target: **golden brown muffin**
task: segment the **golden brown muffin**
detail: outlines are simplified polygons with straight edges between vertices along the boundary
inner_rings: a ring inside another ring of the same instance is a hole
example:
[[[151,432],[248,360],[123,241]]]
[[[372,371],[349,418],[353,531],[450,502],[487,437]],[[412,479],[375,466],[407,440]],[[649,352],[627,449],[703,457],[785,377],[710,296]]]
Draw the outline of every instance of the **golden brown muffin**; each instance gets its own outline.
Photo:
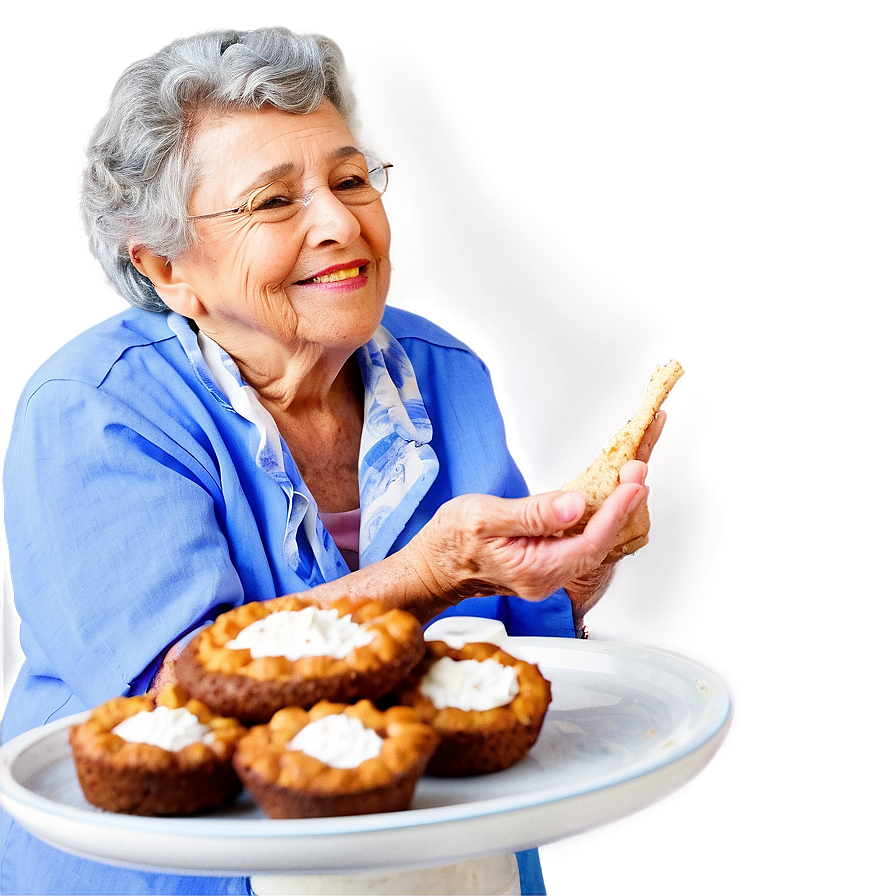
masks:
[[[339,816],[404,810],[409,806],[418,780],[438,744],[438,736],[431,727],[420,722],[412,709],[396,706],[380,712],[368,699],[352,705],[321,702],[308,711],[296,706],[277,711],[268,724],[254,727],[238,746],[233,763],[246,788],[270,818],[289,818]],[[365,759],[353,767],[336,767],[289,745],[291,741],[311,724],[341,714],[356,721],[382,739],[378,754]]]
[[[175,685],[169,685],[155,698],[150,696],[118,697],[98,706],[86,721],[71,728],[69,738],[79,782],[86,799],[101,809],[132,814],[165,816],[186,815],[223,806],[240,792],[241,784],[232,767],[231,760],[237,742],[247,731],[236,719],[219,717]],[[131,742],[112,732],[119,724],[141,712],[153,712],[157,706],[170,710],[186,709],[211,730],[207,742],[194,742],[175,751],[148,743]]]
[[[192,695],[220,714],[236,717],[247,724],[266,723],[277,710],[289,706],[310,707],[322,700],[348,703],[362,698],[377,699],[396,685],[421,658],[425,650],[422,628],[416,618],[405,611],[387,608],[378,602],[355,603],[345,598],[323,609],[304,595],[293,595],[262,602],[253,602],[225,612],[191,641],[174,664],[177,681]],[[253,657],[250,649],[233,649],[226,646],[252,624],[279,612],[300,612],[309,608],[332,610],[366,630],[372,637],[370,643],[353,649],[343,658],[325,655],[304,656],[292,661],[285,656]]]
[[[419,665],[388,699],[413,708],[421,720],[432,725],[440,736],[440,744],[427,768],[427,774],[448,777],[482,774],[502,770],[519,761],[537,741],[551,698],[551,683],[542,676],[537,666],[515,658],[494,644],[471,643],[455,649],[440,640],[427,643],[426,655]],[[420,688],[436,662],[445,658],[456,661],[477,661],[492,660],[515,671],[519,691],[508,704],[488,709],[464,709],[450,705],[440,708]]]

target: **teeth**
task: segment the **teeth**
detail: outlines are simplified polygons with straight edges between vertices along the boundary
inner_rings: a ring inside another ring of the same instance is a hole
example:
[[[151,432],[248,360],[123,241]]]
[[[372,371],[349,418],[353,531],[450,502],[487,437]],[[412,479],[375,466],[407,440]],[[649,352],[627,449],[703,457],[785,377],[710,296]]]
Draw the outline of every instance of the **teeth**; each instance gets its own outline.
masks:
[[[360,267],[340,270],[318,277],[314,277],[309,281],[313,283],[322,283],[338,281],[351,278],[356,277],[360,274]]]

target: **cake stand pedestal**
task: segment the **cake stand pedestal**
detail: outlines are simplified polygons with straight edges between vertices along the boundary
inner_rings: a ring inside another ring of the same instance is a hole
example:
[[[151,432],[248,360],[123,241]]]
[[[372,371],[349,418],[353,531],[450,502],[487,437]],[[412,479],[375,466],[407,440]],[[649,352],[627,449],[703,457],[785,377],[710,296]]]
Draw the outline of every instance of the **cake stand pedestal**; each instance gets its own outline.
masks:
[[[519,873],[515,853],[483,857],[432,868],[389,870],[352,874],[290,875],[252,875],[251,882],[253,891],[260,896],[304,896],[308,894],[327,896],[354,894],[416,894],[420,896],[434,896],[438,894],[458,894],[462,896],[501,896],[521,893]]]
[[[332,818],[268,819],[245,793],[231,807],[211,815],[188,818],[148,818],[100,811],[86,803],[78,784],[67,735],[71,725],[85,720],[90,713],[56,721],[10,740],[2,751],[2,793],[4,808],[28,831],[56,848],[110,864],[185,874],[250,877],[258,894],[433,893],[520,893],[515,853],[583,833],[643,809],[687,783],[709,763],[725,739],[732,718],[727,690],[713,673],[687,659],[652,649],[600,641],[547,638],[507,638],[503,646],[509,653],[537,664],[552,685],[552,701],[537,743],[519,763],[495,774],[456,779],[420,778],[410,809],[398,812]]]

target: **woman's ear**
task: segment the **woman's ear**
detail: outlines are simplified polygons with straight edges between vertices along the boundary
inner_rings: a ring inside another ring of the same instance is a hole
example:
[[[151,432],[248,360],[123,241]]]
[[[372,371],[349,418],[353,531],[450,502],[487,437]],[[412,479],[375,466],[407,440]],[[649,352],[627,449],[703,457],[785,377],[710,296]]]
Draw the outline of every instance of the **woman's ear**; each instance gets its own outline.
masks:
[[[139,244],[131,243],[128,248],[130,260],[136,269],[150,280],[161,298],[169,308],[187,318],[194,319],[201,315],[203,308],[201,301],[187,281],[183,279],[176,273],[175,268],[167,258],[156,254]]]

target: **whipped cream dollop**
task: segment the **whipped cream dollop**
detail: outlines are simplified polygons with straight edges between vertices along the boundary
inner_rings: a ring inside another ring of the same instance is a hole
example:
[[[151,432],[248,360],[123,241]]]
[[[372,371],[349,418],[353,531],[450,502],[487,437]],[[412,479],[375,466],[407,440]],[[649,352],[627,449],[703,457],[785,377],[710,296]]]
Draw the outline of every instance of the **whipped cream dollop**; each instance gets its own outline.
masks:
[[[384,741],[375,731],[365,726],[359,719],[339,713],[325,716],[306,725],[286,745],[286,749],[300,751],[332,767],[342,769],[355,768],[364,761],[379,756]]]
[[[210,727],[200,722],[194,714],[184,707],[172,709],[164,706],[157,706],[152,711],[143,710],[127,718],[112,729],[112,733],[129,742],[150,744],[171,751],[177,751],[193,743],[199,742],[210,743],[214,740],[214,735]]]
[[[519,692],[518,675],[513,667],[504,665],[492,659],[478,660],[456,660],[449,657],[442,657],[433,663],[422,679],[419,688],[437,709],[452,707],[464,710],[487,710],[509,704]]]
[[[373,632],[352,621],[351,616],[340,616],[336,609],[321,609],[312,606],[297,611],[291,610],[277,611],[250,624],[224,646],[233,649],[249,649],[252,658],[271,657],[284,657],[290,661],[311,656],[330,656],[343,659],[354,649],[370,643],[374,637]]]

